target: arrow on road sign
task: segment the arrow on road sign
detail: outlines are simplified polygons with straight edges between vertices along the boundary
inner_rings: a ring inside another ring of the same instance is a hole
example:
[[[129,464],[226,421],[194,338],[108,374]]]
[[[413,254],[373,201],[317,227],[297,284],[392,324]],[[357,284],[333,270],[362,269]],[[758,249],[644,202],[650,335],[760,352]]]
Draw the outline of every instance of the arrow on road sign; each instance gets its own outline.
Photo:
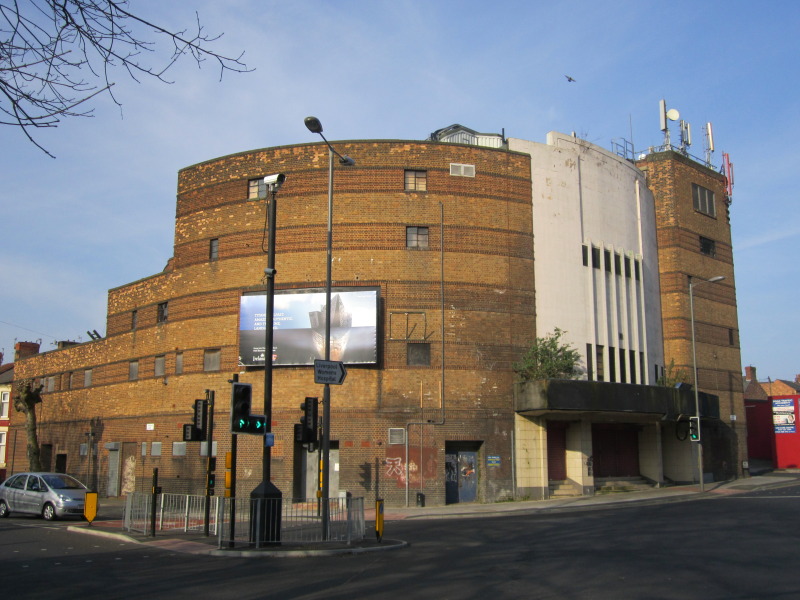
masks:
[[[318,384],[326,384],[341,385],[347,375],[347,371],[344,365],[341,361],[329,361],[316,359],[314,362],[314,381]]]

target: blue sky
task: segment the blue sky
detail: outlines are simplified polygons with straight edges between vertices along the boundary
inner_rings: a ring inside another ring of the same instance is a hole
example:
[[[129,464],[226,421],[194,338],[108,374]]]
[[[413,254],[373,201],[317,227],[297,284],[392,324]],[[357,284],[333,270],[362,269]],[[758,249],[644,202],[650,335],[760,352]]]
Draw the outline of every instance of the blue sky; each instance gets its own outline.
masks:
[[[731,211],[743,365],[757,365],[760,379],[793,379],[800,369],[793,342],[800,332],[800,317],[794,302],[800,291],[800,211],[794,179],[799,156],[800,3],[792,1],[748,2],[497,1],[490,3],[469,0],[187,1],[130,0],[130,8],[146,18],[180,29],[193,26],[195,9],[209,32],[225,34],[214,48],[233,55],[243,50],[252,74],[220,74],[210,61],[201,69],[187,59],[171,72],[172,85],[114,74],[121,110],[106,97],[94,99],[94,118],[65,120],[59,128],[39,132],[37,137],[57,158],[49,158],[11,127],[0,127],[0,201],[3,247],[0,259],[0,348],[11,362],[14,342],[42,340],[42,350],[51,350],[56,339],[88,340],[87,329],[105,334],[106,290],[162,271],[172,252],[178,169],[223,155],[262,147],[318,141],[304,127],[303,118],[314,114],[323,122],[328,139],[423,139],[435,130],[457,122],[479,131],[544,142],[547,131],[573,132],[607,149],[614,138],[632,139],[637,150],[661,143],[657,103],[663,98],[693,126],[693,155],[703,156],[702,124],[714,124],[717,166],[727,151],[735,166],[735,184]]]

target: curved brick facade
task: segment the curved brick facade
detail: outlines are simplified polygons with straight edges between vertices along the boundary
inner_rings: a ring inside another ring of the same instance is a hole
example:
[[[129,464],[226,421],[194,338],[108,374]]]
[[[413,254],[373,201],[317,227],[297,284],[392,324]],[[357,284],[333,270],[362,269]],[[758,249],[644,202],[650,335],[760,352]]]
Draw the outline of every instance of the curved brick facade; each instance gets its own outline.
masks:
[[[409,491],[422,490],[434,503],[445,503],[445,450],[473,449],[502,458],[481,472],[479,498],[490,501],[512,496],[511,451],[513,416],[511,364],[535,337],[530,158],[527,154],[463,145],[401,141],[338,142],[337,149],[358,161],[355,167],[338,167],[335,174],[332,285],[380,287],[378,367],[350,367],[345,385],[332,387],[332,439],[339,452],[338,489],[402,504],[406,496],[405,469],[378,468],[405,453],[404,445],[388,445],[388,428],[409,428]],[[187,443],[186,457],[173,456],[173,443],[182,441],[182,424],[191,421],[191,403],[208,389],[216,390],[216,435],[219,457],[231,446],[227,422],[230,375],[254,386],[254,411],[262,413],[263,368],[238,368],[239,299],[243,292],[264,290],[266,202],[248,199],[248,181],[281,171],[288,177],[277,196],[276,289],[321,288],[325,285],[328,155],[325,145],[311,144],[240,153],[185,168],[179,173],[174,254],[163,272],[109,291],[107,337],[61,351],[46,353],[19,364],[19,376],[53,378],[40,413],[40,439],[54,458],[64,454],[68,471],[86,474],[91,467],[78,446],[86,443],[90,418],[99,454],[91,469],[103,494],[147,488],[152,467],[158,467],[165,490],[199,492],[203,467],[196,443]],[[299,405],[306,396],[322,396],[310,366],[274,369],[272,477],[285,496],[314,495],[306,486],[306,452],[293,441],[293,426],[300,416]],[[260,477],[260,438],[239,435],[239,494],[248,493]],[[407,345],[424,340],[430,347],[430,366],[407,366]],[[428,227],[428,248],[406,248],[407,227]],[[404,170],[426,171],[427,191],[405,191]],[[475,165],[475,177],[451,176],[450,163]],[[221,351],[220,370],[203,370],[207,350]],[[445,424],[407,425],[441,419],[440,384],[444,376]],[[158,305],[168,303],[167,322],[158,323]],[[218,240],[218,260],[209,260],[210,240]],[[115,490],[108,471],[120,470],[120,490]],[[138,379],[130,382],[130,361],[138,361]],[[157,360],[164,362],[164,375],[155,376]],[[161,442],[161,456],[153,456],[153,442]],[[416,322],[399,327],[408,312]],[[92,371],[88,388],[83,385],[86,370]],[[442,329],[445,353],[442,367]]]

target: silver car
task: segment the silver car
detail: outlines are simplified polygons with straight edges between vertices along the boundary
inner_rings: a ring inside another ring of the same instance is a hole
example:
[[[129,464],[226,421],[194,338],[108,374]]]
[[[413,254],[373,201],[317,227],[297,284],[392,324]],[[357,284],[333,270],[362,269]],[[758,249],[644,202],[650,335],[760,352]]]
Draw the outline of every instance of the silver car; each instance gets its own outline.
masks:
[[[81,516],[84,512],[86,486],[71,476],[59,473],[40,473],[21,473],[13,475],[0,485],[0,517],[8,517],[11,512],[41,515],[45,520],[52,520],[66,516]]]

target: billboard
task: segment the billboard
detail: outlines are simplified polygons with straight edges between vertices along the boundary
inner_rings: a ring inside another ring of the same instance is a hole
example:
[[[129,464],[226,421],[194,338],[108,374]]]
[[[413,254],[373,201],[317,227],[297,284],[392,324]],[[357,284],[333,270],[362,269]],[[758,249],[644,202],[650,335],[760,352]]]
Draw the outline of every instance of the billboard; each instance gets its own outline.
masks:
[[[272,366],[312,366],[315,359],[325,359],[325,291],[318,288],[293,290],[276,290],[274,302]],[[353,287],[349,288],[331,288],[331,323],[330,360],[353,364],[377,364],[378,358],[377,343],[378,302],[380,287]],[[240,302],[240,318],[239,365],[244,366],[265,366],[266,292],[242,294]]]

